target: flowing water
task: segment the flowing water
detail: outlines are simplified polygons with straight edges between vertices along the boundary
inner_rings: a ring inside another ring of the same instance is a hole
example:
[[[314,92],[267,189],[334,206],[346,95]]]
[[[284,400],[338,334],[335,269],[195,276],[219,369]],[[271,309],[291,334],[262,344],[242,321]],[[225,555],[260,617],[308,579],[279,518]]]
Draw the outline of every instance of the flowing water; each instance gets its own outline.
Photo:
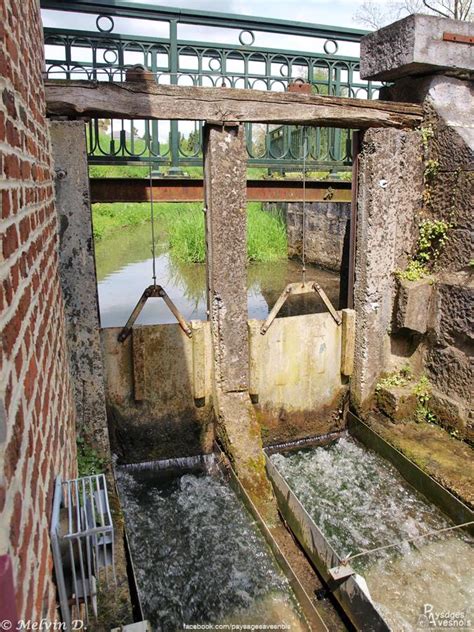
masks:
[[[194,469],[180,475],[163,470],[140,468],[130,469],[126,466],[118,471],[118,484],[144,616],[150,620],[155,631],[174,632],[184,629],[185,625],[219,624],[286,625],[286,629],[297,632],[305,630],[286,579],[277,566],[264,540],[250,516],[217,471],[205,474]]]
[[[145,287],[152,283],[151,274],[152,266],[149,224],[120,230],[96,243],[96,260],[101,326],[106,327],[124,326]],[[205,264],[185,264],[175,260],[169,255],[167,242],[162,234],[157,246],[157,282],[162,285],[187,320],[206,320]],[[264,319],[287,284],[301,279],[301,264],[293,260],[280,260],[269,264],[253,263],[248,266],[248,308],[249,318]],[[322,312],[326,309],[315,292],[311,295],[290,297],[279,315],[284,316]],[[307,264],[307,281],[318,281],[324,289],[337,309],[339,300],[339,275]],[[150,324],[175,323],[174,317],[161,299],[154,299],[147,302],[136,324]]]
[[[271,455],[271,460],[284,477],[306,510],[321,530],[340,557],[381,546],[405,541],[416,536],[454,525],[438,509],[406,483],[395,468],[375,453],[364,448],[352,438],[344,437],[328,445],[292,453]],[[457,530],[434,536],[354,559],[350,565],[366,580],[369,592],[377,608],[395,631],[408,631],[423,627],[423,612],[432,608],[432,613],[459,613],[459,619],[474,624],[474,617],[469,614],[469,608],[474,605],[474,552],[471,539],[463,531]]]

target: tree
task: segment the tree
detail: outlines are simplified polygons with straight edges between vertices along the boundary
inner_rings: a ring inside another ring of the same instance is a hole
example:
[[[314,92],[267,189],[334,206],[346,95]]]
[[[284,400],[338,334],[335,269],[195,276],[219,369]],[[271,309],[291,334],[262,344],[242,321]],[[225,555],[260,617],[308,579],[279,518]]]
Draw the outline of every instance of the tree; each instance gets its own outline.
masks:
[[[369,28],[374,29],[379,28],[413,13],[427,13],[449,18],[465,21],[473,21],[472,4],[472,0],[395,0],[391,1],[386,4],[382,4],[373,0],[365,0],[361,5],[359,9],[354,15],[354,19]]]

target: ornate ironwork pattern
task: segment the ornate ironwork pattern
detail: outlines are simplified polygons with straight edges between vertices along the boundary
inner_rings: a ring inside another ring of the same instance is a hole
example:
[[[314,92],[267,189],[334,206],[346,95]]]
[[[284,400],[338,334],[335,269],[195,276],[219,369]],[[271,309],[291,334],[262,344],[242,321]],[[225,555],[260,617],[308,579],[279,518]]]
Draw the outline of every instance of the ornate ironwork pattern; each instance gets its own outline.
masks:
[[[359,59],[338,54],[341,43],[357,43],[364,32],[353,30],[239,16],[170,9],[118,2],[110,6],[110,12],[96,15],[96,32],[45,28],[46,73],[50,78],[84,79],[103,81],[123,81],[127,68],[139,63],[154,72],[159,83],[284,91],[297,78],[311,83],[313,93],[372,99],[378,95],[378,84],[359,80]],[[181,166],[198,166],[202,164],[200,123],[113,120],[109,122],[94,120],[89,123],[88,147],[90,164],[135,164],[152,159],[156,167],[166,165],[177,172]],[[302,129],[289,126],[271,126],[248,124],[247,129],[247,145],[250,165],[288,170],[302,167]],[[308,132],[306,163],[308,170],[348,167],[351,163],[351,131],[323,128],[311,128]],[[128,16],[132,24],[142,10],[145,19],[155,19],[166,25],[168,36],[163,38],[117,34],[116,21]],[[311,35],[311,52],[258,45],[259,39],[269,40],[268,32],[281,41]],[[178,36],[178,26],[188,30],[193,25],[199,25],[199,32],[212,30],[216,40],[223,37],[223,25],[225,43],[188,40]],[[93,12],[87,0],[66,3],[67,10]],[[42,0],[42,8],[66,9],[55,0]],[[94,5],[109,5],[108,0],[101,0]]]

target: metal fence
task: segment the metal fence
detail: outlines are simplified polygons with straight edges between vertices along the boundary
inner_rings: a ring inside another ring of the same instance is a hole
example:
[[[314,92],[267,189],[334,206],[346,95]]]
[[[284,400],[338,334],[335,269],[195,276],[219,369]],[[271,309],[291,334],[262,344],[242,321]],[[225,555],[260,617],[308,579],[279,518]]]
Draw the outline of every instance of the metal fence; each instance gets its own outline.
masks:
[[[359,79],[359,57],[340,54],[340,48],[356,48],[365,31],[360,30],[191,10],[181,10],[110,0],[77,0],[66,3],[59,0],[41,0],[42,9],[76,13],[96,30],[73,30],[55,27],[45,27],[46,73],[49,78],[84,79],[103,81],[122,81],[128,67],[139,63],[155,73],[158,83],[283,91],[297,78],[311,83],[313,93],[371,99],[378,95],[378,85]],[[191,122],[125,121],[121,120],[107,121],[93,120],[89,125],[88,142],[89,159],[92,164],[139,164],[152,159],[155,168],[166,165],[171,172],[179,172],[182,166],[202,166],[201,138],[202,124]],[[307,131],[307,142],[303,143],[301,130],[290,126],[272,126],[247,124],[248,164],[257,167],[290,169],[301,168],[304,150],[307,168],[312,170],[342,168],[351,165],[351,130],[312,128]],[[164,34],[158,37],[137,34],[151,28]]]

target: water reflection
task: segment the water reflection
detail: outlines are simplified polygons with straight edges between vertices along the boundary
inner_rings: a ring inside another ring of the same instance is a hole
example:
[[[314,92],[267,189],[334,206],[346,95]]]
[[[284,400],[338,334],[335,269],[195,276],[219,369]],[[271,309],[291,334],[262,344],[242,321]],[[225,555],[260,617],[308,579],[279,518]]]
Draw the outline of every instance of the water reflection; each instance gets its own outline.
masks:
[[[150,230],[148,224],[122,230],[96,244],[96,260],[101,323],[102,327],[123,326],[143,291],[152,281],[152,268]],[[205,264],[185,264],[174,260],[167,252],[168,247],[165,234],[159,232],[156,247],[156,258],[157,282],[164,287],[186,319],[206,320],[207,316],[205,268]],[[264,319],[287,284],[301,279],[301,268],[299,262],[290,259],[266,264],[255,263],[248,266],[248,308],[249,318]],[[314,295],[290,297],[279,315],[285,316],[326,311],[318,295]],[[174,318],[161,299],[149,299],[136,324],[150,324],[175,323]],[[317,280],[323,287],[334,305],[338,307],[339,278],[337,274],[319,269],[313,266],[307,266],[306,280]]]

